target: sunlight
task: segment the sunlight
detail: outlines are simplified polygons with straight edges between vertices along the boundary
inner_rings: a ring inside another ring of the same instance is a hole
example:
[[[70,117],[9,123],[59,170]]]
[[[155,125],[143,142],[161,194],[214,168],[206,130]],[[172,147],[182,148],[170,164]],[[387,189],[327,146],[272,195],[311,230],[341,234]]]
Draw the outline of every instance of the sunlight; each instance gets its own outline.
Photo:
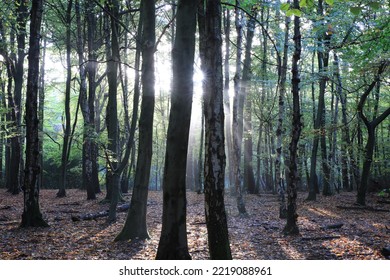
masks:
[[[280,247],[287,256],[291,259],[299,260],[300,259],[305,259],[303,255],[293,246],[287,241],[281,240],[279,240],[278,243]]]
[[[307,210],[314,213],[315,214],[322,216],[327,216],[335,218],[340,218],[340,216],[331,211],[321,208],[308,207]]]

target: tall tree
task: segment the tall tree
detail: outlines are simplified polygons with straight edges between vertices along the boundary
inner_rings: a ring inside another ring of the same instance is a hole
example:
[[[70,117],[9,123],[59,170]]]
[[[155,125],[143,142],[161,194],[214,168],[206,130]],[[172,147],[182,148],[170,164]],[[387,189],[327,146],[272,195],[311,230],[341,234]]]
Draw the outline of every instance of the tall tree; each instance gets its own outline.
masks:
[[[143,92],[141,107],[141,113],[139,123],[139,144],[135,178],[133,191],[129,210],[124,227],[115,240],[124,240],[137,237],[142,239],[149,238],[146,222],[147,201],[150,176],[152,154],[153,134],[153,122],[155,99],[155,93],[154,86],[155,82],[154,67],[154,56],[156,40],[155,35],[155,0],[143,0],[141,3],[142,37],[142,75],[141,79]]]
[[[29,41],[28,64],[27,90],[26,97],[26,150],[25,173],[23,189],[24,193],[24,207],[21,225],[23,227],[48,226],[47,222],[43,219],[39,205],[39,196],[38,177],[41,170],[39,163],[39,120],[37,116],[38,87],[39,75],[40,36],[43,8],[43,0],[33,0],[32,4],[30,20],[30,36]]]
[[[205,179],[204,183],[205,197],[205,210],[209,249],[211,259],[232,259],[230,248],[226,214],[224,201],[225,183],[225,154],[224,143],[225,139],[224,130],[223,89],[222,60],[221,16],[221,2],[218,0],[205,0],[205,29],[206,35],[204,61],[206,73],[204,81],[205,85],[204,100],[205,130],[205,160],[204,169]]]
[[[21,145],[21,120],[22,112],[21,107],[23,83],[24,79],[24,68],[26,36],[26,26],[28,19],[28,1],[24,0],[20,0],[13,2],[15,3],[16,17],[16,30],[17,50],[16,54],[11,48],[11,58],[13,70],[12,74],[14,81],[14,95],[10,94],[8,97],[9,102],[8,106],[11,111],[10,116],[13,123],[13,131],[11,136],[10,163],[8,171],[7,181],[6,183],[9,190],[12,194],[18,194],[20,191],[20,178],[21,152],[22,150]],[[14,31],[11,31],[10,43],[13,44]]]
[[[278,71],[279,87],[278,106],[279,104],[278,113],[278,124],[276,132],[277,140],[276,152],[275,165],[275,182],[278,192],[280,202],[279,215],[280,218],[286,218],[285,190],[283,179],[284,172],[281,167],[282,165],[283,143],[283,135],[284,133],[283,122],[285,114],[284,113],[285,109],[284,106],[286,91],[287,72],[288,54],[288,49],[289,31],[291,18],[286,16],[285,19],[285,28],[283,46],[283,55],[282,59],[278,54]]]
[[[365,205],[366,201],[366,194],[370,172],[371,167],[373,159],[374,150],[376,139],[376,135],[375,133],[376,127],[390,115],[390,106],[382,113],[378,116],[374,117],[370,122],[363,110],[368,96],[377,84],[381,81],[381,76],[386,70],[386,69],[390,64],[390,60],[385,60],[380,62],[377,72],[374,79],[361,96],[358,105],[357,109],[359,116],[362,120],[365,125],[367,130],[368,136],[367,142],[365,148],[365,153],[363,166],[360,183],[358,188],[357,197],[357,204]]]
[[[237,36],[236,47],[236,72],[234,78],[234,92],[232,114],[232,124],[233,146],[234,164],[233,168],[235,192],[236,195],[237,207],[240,214],[246,215],[246,211],[245,202],[243,198],[243,191],[241,169],[240,165],[241,163],[241,151],[243,131],[243,115],[245,95],[241,88],[242,70],[242,52],[243,30],[243,17],[242,12],[240,9],[240,2],[237,0],[235,10],[235,24]]]
[[[108,221],[112,222],[116,220],[116,209],[119,199],[119,190],[120,176],[118,168],[119,166],[119,124],[117,112],[118,107],[117,102],[118,70],[120,58],[119,41],[119,0],[109,0],[107,3],[107,9],[109,12],[111,38],[107,53],[109,55],[107,65],[107,76],[109,89],[108,92],[108,97],[106,119],[108,142],[106,154],[109,169],[106,178],[107,188],[111,189],[111,196]]]
[[[325,94],[328,77],[327,73],[329,61],[329,47],[331,34],[327,32],[324,21],[323,23],[324,5],[323,0],[319,0],[317,13],[321,20],[322,27],[319,32],[317,42],[318,48],[317,53],[318,69],[320,77],[319,84],[319,91],[317,113],[314,124],[315,134],[312,149],[310,175],[310,180],[308,200],[316,200],[316,194],[318,187],[316,186],[318,183],[318,177],[316,173],[316,169],[318,146],[320,141],[321,148],[323,179],[323,195],[330,195],[331,193],[329,182],[330,176],[330,170],[329,170],[326,147],[325,131],[325,117],[326,113],[325,108]]]
[[[252,6],[252,15],[247,22],[247,29],[245,49],[245,56],[243,65],[242,86],[243,95],[245,96],[245,113],[243,118],[244,126],[244,170],[243,183],[244,189],[248,191],[248,193],[253,194],[257,192],[256,187],[254,175],[253,164],[253,154],[252,119],[252,99],[250,95],[249,97],[252,72],[251,68],[252,58],[252,44],[255,31],[256,6]]]
[[[193,69],[195,46],[196,19],[197,5],[196,1],[188,0],[179,0],[177,9],[176,30],[175,40],[172,52],[172,60],[173,74],[171,100],[171,108],[169,120],[166,149],[163,184],[163,206],[162,229],[156,259],[190,259],[187,241],[186,218],[186,161],[188,150],[189,133],[191,120],[192,101],[193,93]]]
[[[71,67],[71,28],[72,16],[73,0],[69,0],[66,12],[65,20],[66,28],[66,77],[65,100],[65,106],[64,110],[65,114],[64,126],[63,124],[64,130],[62,151],[61,162],[61,175],[59,185],[59,189],[57,193],[57,197],[66,197],[66,181],[68,160],[70,135],[71,131],[70,101],[71,85],[71,74],[72,76]]]
[[[300,20],[300,16],[294,15],[294,51],[292,59],[292,96],[293,100],[292,109],[292,124],[291,139],[289,147],[288,171],[287,198],[287,222],[283,232],[286,234],[291,235],[298,234],[299,230],[297,224],[297,201],[296,203],[297,195],[297,184],[299,177],[297,165],[298,159],[298,144],[302,128],[301,117],[299,89],[300,83],[300,76],[299,61],[301,57],[301,43]],[[299,0],[294,0],[293,5],[294,9],[300,10]]]

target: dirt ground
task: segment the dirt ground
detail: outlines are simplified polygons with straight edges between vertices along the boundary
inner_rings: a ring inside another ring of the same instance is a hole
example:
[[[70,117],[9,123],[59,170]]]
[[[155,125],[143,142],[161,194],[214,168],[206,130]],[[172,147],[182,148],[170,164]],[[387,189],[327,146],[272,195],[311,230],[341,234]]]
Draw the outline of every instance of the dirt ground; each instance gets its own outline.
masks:
[[[328,197],[319,196],[316,202],[305,202],[306,194],[302,193],[299,195],[298,222],[301,235],[292,237],[281,234],[286,221],[278,218],[278,200],[274,195],[266,194],[260,196],[250,195],[245,196],[249,216],[244,218],[238,216],[234,197],[226,196],[226,207],[232,253],[234,259],[258,260],[263,259],[271,260],[310,259],[347,259],[351,260],[372,259],[385,259],[379,250],[390,245],[390,204],[378,203],[382,198],[369,194],[367,201],[371,208],[359,209],[354,205],[355,193],[343,193]],[[40,202],[42,213],[51,226],[47,228],[19,228],[23,206],[23,194],[15,196],[0,189],[0,259],[45,259],[98,260],[140,259],[144,260],[155,259],[161,227],[162,205],[162,192],[149,192],[147,221],[151,240],[134,240],[126,242],[112,242],[123,225],[127,212],[118,213],[118,221],[113,224],[107,224],[104,218],[86,221],[73,222],[71,216],[108,210],[108,205],[99,202],[105,197],[101,193],[96,201],[86,201],[86,192],[79,190],[67,190],[67,198],[56,198],[56,190],[42,190]],[[187,195],[188,203],[187,228],[189,249],[192,259],[208,259],[207,233],[205,224],[203,196],[189,191]],[[353,209],[342,209],[338,206],[347,206]],[[125,200],[130,200],[130,195],[125,195]],[[337,224],[342,228],[331,228]]]

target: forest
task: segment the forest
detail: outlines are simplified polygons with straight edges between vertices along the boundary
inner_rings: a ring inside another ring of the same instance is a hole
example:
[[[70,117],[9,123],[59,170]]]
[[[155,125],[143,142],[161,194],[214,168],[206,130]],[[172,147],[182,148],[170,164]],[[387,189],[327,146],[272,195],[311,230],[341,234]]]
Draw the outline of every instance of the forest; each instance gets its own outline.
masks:
[[[3,0],[0,6],[0,259],[136,260],[260,260],[324,260],[382,260],[390,257],[390,1],[362,0],[33,0]]]

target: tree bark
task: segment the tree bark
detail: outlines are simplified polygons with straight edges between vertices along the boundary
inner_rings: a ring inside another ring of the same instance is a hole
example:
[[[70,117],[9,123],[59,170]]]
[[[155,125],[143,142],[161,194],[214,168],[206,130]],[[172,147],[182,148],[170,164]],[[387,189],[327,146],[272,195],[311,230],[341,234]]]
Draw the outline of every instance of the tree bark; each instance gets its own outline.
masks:
[[[39,77],[39,63],[40,41],[40,32],[42,19],[43,7],[43,0],[32,0],[30,32],[28,60],[28,75],[27,82],[26,105],[26,160],[24,184],[23,188],[24,194],[24,210],[23,210],[21,226],[24,227],[48,226],[47,222],[43,219],[39,205],[39,198],[38,177],[40,172],[39,159],[39,121],[37,117],[38,83]]]
[[[367,128],[368,136],[367,142],[365,148],[365,153],[363,166],[360,183],[358,188],[357,197],[357,204],[362,205],[366,205],[366,195],[368,183],[368,180],[370,176],[370,171],[372,163],[376,139],[375,130],[378,125],[386,118],[390,115],[390,107],[386,109],[383,113],[378,116],[371,121],[370,122],[365,114],[364,115],[363,109],[368,96],[373,89],[380,80],[381,76],[389,65],[390,63],[385,60],[380,63],[379,67],[374,80],[368,87],[365,91],[360,98],[359,103],[357,109],[359,116]]]
[[[117,113],[117,88],[118,84],[117,80],[118,76],[118,70],[120,58],[119,47],[119,25],[117,21],[119,13],[119,4],[118,0],[110,0],[107,4],[107,8],[110,13],[109,19],[110,17],[111,42],[108,51],[109,55],[107,65],[107,76],[109,89],[108,92],[108,97],[106,119],[108,141],[107,150],[107,160],[109,168],[106,179],[107,179],[107,189],[110,188],[111,192],[108,222],[112,222],[116,221],[116,209],[119,199],[119,189],[120,175],[118,171],[119,153],[119,125]]]
[[[141,112],[139,122],[139,145],[136,169],[134,185],[129,212],[124,226],[122,230],[115,239],[116,241],[136,238],[144,239],[149,238],[146,222],[147,201],[151,167],[153,136],[153,122],[155,98],[154,83],[155,85],[154,64],[154,56],[156,40],[155,35],[155,0],[144,0],[141,2],[142,38],[142,75],[141,79],[143,92],[141,107]]]
[[[186,164],[188,149],[188,142],[191,119],[192,100],[193,92],[193,69],[195,46],[195,39],[197,2],[189,0],[179,0],[177,9],[176,34],[173,50],[172,49],[173,71],[172,91],[171,100],[171,107],[168,130],[163,185],[163,206],[162,229],[156,259],[191,259],[188,250],[186,222]]]
[[[278,124],[276,132],[277,142],[276,152],[275,167],[275,181],[278,192],[280,202],[279,213],[279,218],[286,218],[286,213],[285,190],[284,186],[283,177],[284,172],[281,167],[282,166],[283,142],[283,137],[284,131],[283,127],[284,113],[284,102],[286,91],[287,69],[288,55],[288,51],[289,29],[291,19],[289,17],[285,17],[285,29],[283,47],[283,58],[278,60],[279,62],[278,66],[279,80],[279,94],[278,101],[279,105],[278,116]]]
[[[205,192],[205,209],[209,249],[211,259],[232,259],[231,255],[224,201],[225,160],[224,137],[223,87],[222,62],[221,14],[221,2],[218,0],[205,0],[206,24],[206,45],[204,59],[206,72],[204,83],[205,83],[204,102],[205,128],[205,167],[204,165],[205,182],[204,186]]]
[[[15,1],[16,13],[16,28],[17,50],[17,54],[11,54],[14,59],[14,93],[11,107],[14,124],[14,132],[11,139],[11,158],[10,167],[11,165],[10,174],[9,189],[12,194],[20,194],[21,174],[20,174],[22,154],[22,132],[21,128],[22,104],[21,105],[24,74],[25,46],[26,30],[26,26],[29,14],[28,13],[28,1],[24,0]]]
[[[250,92],[251,74],[251,66],[252,58],[251,56],[255,25],[255,19],[256,15],[254,15],[247,21],[247,39],[245,49],[245,55],[243,68],[242,85],[243,94],[245,97],[245,107],[244,124],[245,122],[244,131],[244,172],[243,183],[244,189],[248,191],[248,193],[253,194],[257,193],[254,175],[253,164],[253,155],[252,124],[252,101],[251,96],[248,96]]]
[[[288,161],[288,175],[289,179],[287,182],[287,222],[283,232],[288,235],[294,235],[299,234],[299,229],[297,223],[298,214],[297,213],[297,184],[299,177],[297,165],[297,156],[298,145],[302,127],[301,118],[299,94],[300,92],[299,86],[300,82],[300,72],[298,64],[301,56],[301,42],[300,21],[300,17],[294,15],[294,51],[292,61],[292,84],[293,106],[291,141],[289,147],[290,156]],[[299,0],[294,0],[293,5],[295,9],[300,9],[299,4]]]
[[[240,167],[241,161],[241,151],[243,132],[243,112],[245,96],[241,88],[242,70],[241,62],[242,53],[243,21],[241,11],[239,8],[239,1],[236,1],[235,16],[235,23],[237,35],[237,39],[236,46],[237,50],[236,57],[236,72],[234,78],[234,91],[232,115],[232,126],[233,146],[234,164],[233,168],[235,192],[238,210],[240,214],[245,215],[247,213],[243,196],[242,176]]]
[[[65,100],[65,106],[64,110],[65,114],[65,123],[63,126],[63,141],[61,161],[59,189],[56,196],[59,197],[66,197],[66,178],[67,174],[68,154],[69,153],[68,146],[70,138],[71,129],[70,102],[71,80],[71,30],[72,14],[73,0],[69,0],[66,13],[66,22],[65,20],[66,28],[66,73],[67,73],[66,77]]]

